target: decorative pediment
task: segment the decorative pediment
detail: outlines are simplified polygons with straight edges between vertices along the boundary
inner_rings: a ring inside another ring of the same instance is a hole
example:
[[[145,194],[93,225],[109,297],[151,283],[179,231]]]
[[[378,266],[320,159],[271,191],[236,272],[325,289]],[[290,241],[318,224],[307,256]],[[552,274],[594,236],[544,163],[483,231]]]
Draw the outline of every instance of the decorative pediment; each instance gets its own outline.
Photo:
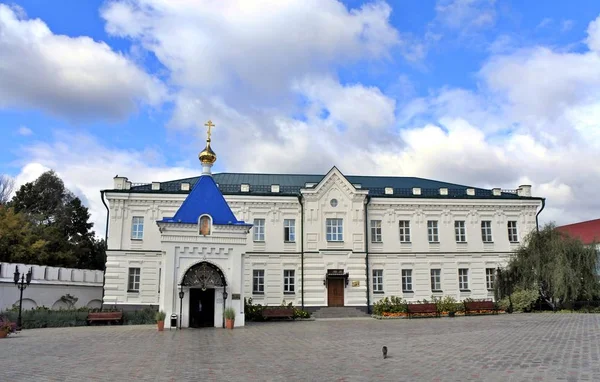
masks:
[[[301,193],[308,199],[320,199],[329,192],[334,185],[344,194],[345,194],[348,200],[353,200],[355,195],[364,195],[362,198],[368,194],[368,190],[358,189],[334,166],[323,178],[317,185],[311,188],[305,188],[301,189]]]

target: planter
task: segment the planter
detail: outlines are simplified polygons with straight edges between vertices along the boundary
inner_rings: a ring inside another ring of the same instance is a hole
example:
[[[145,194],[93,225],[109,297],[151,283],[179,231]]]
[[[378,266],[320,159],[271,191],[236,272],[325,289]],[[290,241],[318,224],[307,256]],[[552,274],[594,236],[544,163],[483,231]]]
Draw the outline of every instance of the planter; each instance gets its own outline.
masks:
[[[158,329],[158,331],[164,331],[164,321],[157,321]]]
[[[0,331],[0,338],[4,338],[8,336],[8,333],[4,331]]]
[[[225,324],[227,329],[233,329],[234,327],[234,319],[226,319],[226,320]]]

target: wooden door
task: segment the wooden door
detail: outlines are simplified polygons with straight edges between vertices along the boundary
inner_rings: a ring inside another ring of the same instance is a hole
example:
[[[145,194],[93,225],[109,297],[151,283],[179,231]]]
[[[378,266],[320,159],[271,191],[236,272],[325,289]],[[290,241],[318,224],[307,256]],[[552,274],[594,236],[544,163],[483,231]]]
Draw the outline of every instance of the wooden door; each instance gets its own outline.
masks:
[[[344,306],[344,279],[328,279],[328,306],[333,307],[340,307]]]

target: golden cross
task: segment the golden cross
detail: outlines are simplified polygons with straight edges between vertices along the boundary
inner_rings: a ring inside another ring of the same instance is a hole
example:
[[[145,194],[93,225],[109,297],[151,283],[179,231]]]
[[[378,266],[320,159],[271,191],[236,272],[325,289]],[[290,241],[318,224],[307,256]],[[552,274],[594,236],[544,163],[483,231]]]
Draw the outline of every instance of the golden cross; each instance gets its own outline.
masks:
[[[206,124],[203,124],[208,127],[208,140],[210,140],[211,132],[211,128],[216,126],[211,122],[213,121],[209,120]]]

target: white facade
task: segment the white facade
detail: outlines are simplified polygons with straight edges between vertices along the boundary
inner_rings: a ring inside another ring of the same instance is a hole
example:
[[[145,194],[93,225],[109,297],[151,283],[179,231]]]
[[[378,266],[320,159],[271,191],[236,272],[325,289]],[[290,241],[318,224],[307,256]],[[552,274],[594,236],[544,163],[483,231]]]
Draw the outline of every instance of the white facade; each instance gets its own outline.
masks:
[[[409,300],[430,299],[432,295],[450,295],[458,298],[492,298],[486,273],[504,264],[526,234],[536,228],[536,215],[543,199],[531,197],[531,186],[521,186],[511,198],[501,196],[507,192],[494,189],[487,197],[477,198],[473,189],[466,189],[464,196],[448,198],[448,188],[439,188],[439,198],[415,186],[408,195],[395,195],[393,187],[378,196],[369,196],[369,191],[351,182],[335,167],[318,182],[301,189],[300,197],[279,195],[279,184],[258,195],[244,194],[252,185],[239,184],[240,192],[224,195],[236,218],[254,225],[246,236],[207,242],[192,233],[198,227],[189,227],[188,239],[170,242],[166,251],[161,245],[166,240],[155,221],[173,215],[187,196],[185,180],[177,192],[160,192],[161,184],[153,183],[154,192],[135,192],[127,178],[116,177],[114,189],[105,191],[110,217],[108,240],[105,303],[132,305],[156,304],[160,301],[170,301],[165,307],[175,309],[174,288],[168,286],[192,264],[220,246],[224,248],[214,260],[224,272],[240,272],[238,279],[244,285],[238,293],[264,305],[280,305],[284,300],[309,309],[332,305],[332,298],[343,305],[365,308],[384,296],[400,296]],[[139,292],[127,293],[129,267],[139,267],[141,271]],[[337,275],[343,277],[343,300],[330,294]],[[131,238],[140,229],[132,224],[134,216],[143,218],[143,237]],[[166,264],[169,251],[183,254],[178,264]],[[408,224],[411,237],[401,236],[400,224]],[[238,262],[228,255],[228,250],[244,259]],[[289,237],[292,220],[295,238]],[[185,304],[182,323],[186,326]],[[166,271],[170,277],[159,276]],[[221,322],[215,318],[215,327]]]
[[[19,304],[20,292],[14,283],[14,273],[17,266],[19,273],[27,273],[31,268],[32,274],[31,282],[23,292],[23,309],[26,310],[39,307],[45,307],[53,309],[61,309],[87,307],[92,308],[100,308],[102,303],[102,294],[103,272],[98,270],[91,270],[11,263],[0,263],[0,312],[7,310]],[[73,303],[70,299],[61,299],[68,294],[78,300]]]

